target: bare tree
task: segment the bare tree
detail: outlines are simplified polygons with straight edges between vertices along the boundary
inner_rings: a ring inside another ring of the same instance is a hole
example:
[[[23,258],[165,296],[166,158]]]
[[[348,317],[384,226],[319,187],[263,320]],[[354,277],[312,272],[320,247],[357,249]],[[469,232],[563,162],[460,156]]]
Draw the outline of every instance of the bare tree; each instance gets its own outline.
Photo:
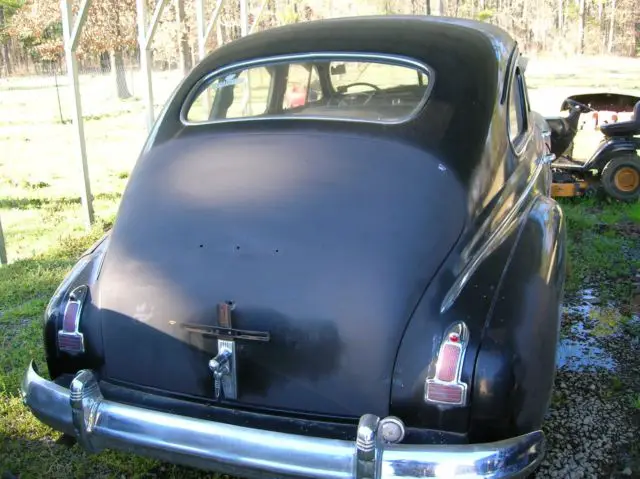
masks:
[[[480,20],[500,26],[512,34],[524,50],[565,54],[614,54],[636,56],[640,53],[640,0],[332,0],[275,0],[267,2],[260,29],[317,18],[370,14],[410,14],[449,15]],[[0,0],[11,40],[0,37],[0,58],[5,68],[46,67],[46,62],[60,58],[62,51],[61,36],[54,27],[60,21],[58,0]],[[93,0],[78,52],[88,64],[100,61],[101,52],[110,52],[109,58],[103,54],[105,66],[110,60],[120,97],[129,96],[124,74],[123,53],[132,51],[136,45],[135,0]],[[153,44],[155,63],[187,72],[196,60],[197,45],[195,3],[191,0],[171,0],[171,7],[165,8]],[[208,39],[206,49],[210,50],[239,37],[241,33],[239,8],[237,0],[225,2],[213,35]],[[255,15],[263,0],[249,0],[250,14]],[[18,4],[16,15],[8,15],[7,4]],[[208,11],[214,7],[216,0],[204,0]],[[0,31],[4,21],[0,12]]]
[[[177,34],[180,52],[180,62],[181,70],[186,74],[192,67],[192,58],[190,49],[188,32],[189,26],[185,20],[185,11],[184,0],[176,0],[175,10],[176,12],[176,22]]]
[[[564,5],[563,0],[558,0],[558,29],[561,34],[564,29]]]
[[[5,23],[5,9],[6,5],[0,3],[0,41],[2,44],[2,55],[0,55],[2,62],[1,66],[3,63],[6,70],[7,76],[11,75],[12,71],[11,60],[9,52],[9,37],[4,35]],[[0,74],[2,72],[0,68]]]
[[[613,49],[614,30],[615,26],[616,1],[617,0],[611,0],[611,10],[609,27],[608,44],[607,50],[610,55]]]
[[[581,54],[585,53],[584,52],[585,21],[585,0],[579,0],[579,18],[578,31],[579,53]]]

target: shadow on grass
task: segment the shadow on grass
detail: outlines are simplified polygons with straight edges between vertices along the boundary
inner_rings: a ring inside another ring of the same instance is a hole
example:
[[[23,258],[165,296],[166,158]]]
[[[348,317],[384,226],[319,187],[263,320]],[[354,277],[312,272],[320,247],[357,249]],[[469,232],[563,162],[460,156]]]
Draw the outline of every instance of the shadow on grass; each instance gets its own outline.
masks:
[[[16,429],[0,430],[0,479],[55,478],[122,477],[185,479],[214,479],[229,478],[215,473],[166,463],[138,455],[111,450],[105,450],[95,454],[86,452],[71,438],[54,431],[38,422],[21,402],[9,401],[0,398],[0,411],[10,413],[15,419]]]
[[[77,197],[40,198],[0,198],[0,208],[25,210],[30,209],[35,209],[47,206],[61,206],[77,204],[81,204],[81,199]],[[118,192],[113,193],[100,193],[93,196],[93,200],[102,200],[113,201],[121,199],[122,194]]]
[[[0,268],[0,478],[16,476],[21,479],[48,477],[64,478],[105,477],[168,477],[172,478],[195,477],[217,477],[192,470],[129,454],[112,451],[105,451],[95,455],[88,454],[77,445],[64,444],[61,434],[39,422],[23,404],[19,394],[20,383],[30,360],[34,359],[40,364],[45,364],[42,340],[42,314],[50,296],[81,253],[103,234],[111,222],[99,222],[87,236],[65,240],[44,254],[15,262]]]
[[[96,454],[88,454],[79,445],[69,441],[63,436],[36,421],[26,416],[31,414],[22,404],[18,406],[10,405],[18,417],[16,422],[23,427],[29,427],[29,431],[8,431],[9,434],[0,432],[0,478],[19,479],[48,477],[53,478],[120,477],[138,477],[151,478],[170,477],[174,478],[189,477],[208,477],[197,475],[197,471],[191,471],[169,465],[165,466],[158,461],[114,451],[106,451]]]
[[[133,454],[109,450],[94,454],[87,453],[78,445],[64,440],[62,434],[39,422],[23,404],[19,392],[21,380],[30,360],[34,359],[41,365],[45,365],[42,338],[42,315],[50,296],[81,254],[111,226],[112,219],[96,223],[90,234],[80,237],[67,238],[43,254],[14,262],[0,268],[0,479],[16,477],[21,479],[34,478],[136,477],[147,478],[215,478],[225,477],[217,474],[161,462]]]

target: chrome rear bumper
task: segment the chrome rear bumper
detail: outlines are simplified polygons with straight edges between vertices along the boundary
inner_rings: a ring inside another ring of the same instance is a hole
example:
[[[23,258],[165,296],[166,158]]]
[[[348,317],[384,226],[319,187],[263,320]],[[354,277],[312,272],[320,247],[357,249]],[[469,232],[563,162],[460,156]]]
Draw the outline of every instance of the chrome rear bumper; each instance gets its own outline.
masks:
[[[376,436],[378,417],[368,414],[361,418],[356,441],[335,440],[254,429],[202,420],[116,403],[103,398],[94,374],[87,370],[77,373],[68,390],[39,376],[32,363],[25,374],[22,387],[23,400],[38,419],[56,429],[74,436],[85,449],[94,452],[107,448],[119,449],[176,463],[248,477],[365,478],[374,479],[444,477],[485,478],[503,478],[522,477],[532,472],[542,459],[545,446],[544,434],[540,431],[494,443],[467,445],[421,445],[385,444]]]

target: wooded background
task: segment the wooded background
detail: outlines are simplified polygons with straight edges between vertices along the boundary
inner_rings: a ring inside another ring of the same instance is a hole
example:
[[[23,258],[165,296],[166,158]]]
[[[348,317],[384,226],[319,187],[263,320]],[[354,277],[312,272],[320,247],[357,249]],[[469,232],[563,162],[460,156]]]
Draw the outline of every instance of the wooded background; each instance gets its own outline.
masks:
[[[373,14],[429,14],[478,19],[501,26],[513,35],[527,55],[550,54],[562,56],[584,55],[612,55],[632,57],[640,55],[640,0],[304,0],[268,0],[256,30],[289,23],[321,18]],[[63,72],[64,66],[59,0],[0,0],[0,76]],[[93,69],[118,75],[119,97],[128,97],[123,64],[138,64],[135,0],[93,0],[78,50],[81,73]],[[196,16],[194,0],[173,0],[164,11],[153,44],[153,68],[158,69],[181,69],[187,72],[197,60]],[[219,22],[207,45],[207,51],[240,36],[240,14],[238,0],[227,0]],[[264,0],[249,0],[249,24],[253,23]],[[205,11],[212,12],[217,0],[205,0]],[[153,12],[153,0],[149,0],[149,9]]]

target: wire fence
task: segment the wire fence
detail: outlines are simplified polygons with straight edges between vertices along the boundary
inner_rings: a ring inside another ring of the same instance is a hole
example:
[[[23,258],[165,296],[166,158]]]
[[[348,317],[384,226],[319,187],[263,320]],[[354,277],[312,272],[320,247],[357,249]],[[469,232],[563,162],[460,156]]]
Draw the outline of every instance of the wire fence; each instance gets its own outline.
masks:
[[[79,161],[76,129],[73,124],[73,95],[65,67],[62,61],[41,66],[37,72],[0,78],[0,213],[6,246],[6,259],[0,235],[0,264],[30,257],[46,251],[66,236],[83,233],[84,227],[80,200],[82,189],[82,174]],[[98,221],[110,219],[115,213],[130,172],[147,137],[146,104],[143,100],[146,77],[134,56],[124,58],[114,71],[110,63],[85,64],[79,67],[79,87],[93,204]],[[171,69],[156,66],[152,73],[155,117],[157,116],[169,96],[184,76],[183,70],[174,64]]]
[[[79,67],[79,80],[84,120],[91,120],[103,116],[132,110],[132,106],[141,101],[146,80],[138,62],[129,58],[114,70],[110,64],[100,66],[92,65]],[[21,116],[28,116],[30,112],[39,121],[48,120],[64,124],[70,121],[72,104],[69,98],[71,94],[66,69],[64,62],[47,63],[47,67],[35,74],[18,75],[0,79],[0,89],[4,96],[24,97],[20,103],[24,107]],[[176,66],[170,69],[153,71],[152,80],[156,107],[160,108],[172,90],[182,78],[183,72]],[[6,113],[10,108],[12,101],[6,99],[1,104]]]
[[[63,236],[71,232],[83,232],[83,226],[80,202],[82,178],[78,160],[75,128],[71,124],[73,113],[73,100],[64,60],[56,62],[31,62],[28,67],[9,76],[0,77],[0,212],[9,262],[45,251],[52,244],[45,235]],[[147,136],[147,114],[144,99],[146,76],[141,69],[138,51],[130,51],[117,58],[104,54],[98,57],[79,59],[79,86],[92,192],[97,218],[104,219],[114,215],[131,169]],[[535,75],[530,82],[532,100],[548,114],[554,114],[565,96],[582,87],[578,79],[588,76],[588,85],[597,84],[607,85],[614,81],[618,89],[635,89],[640,71],[640,60],[615,58],[597,59],[576,57],[547,63],[539,61],[531,63],[530,73]],[[155,51],[152,73],[154,116],[158,115],[169,96],[185,75],[183,64],[190,66],[196,63],[194,45],[188,48],[190,59],[185,62],[184,47],[177,42],[166,42],[162,55]],[[159,24],[157,37],[168,35],[171,25]],[[554,85],[553,94],[541,87],[550,83]],[[587,75],[575,75],[581,72],[591,72]]]

